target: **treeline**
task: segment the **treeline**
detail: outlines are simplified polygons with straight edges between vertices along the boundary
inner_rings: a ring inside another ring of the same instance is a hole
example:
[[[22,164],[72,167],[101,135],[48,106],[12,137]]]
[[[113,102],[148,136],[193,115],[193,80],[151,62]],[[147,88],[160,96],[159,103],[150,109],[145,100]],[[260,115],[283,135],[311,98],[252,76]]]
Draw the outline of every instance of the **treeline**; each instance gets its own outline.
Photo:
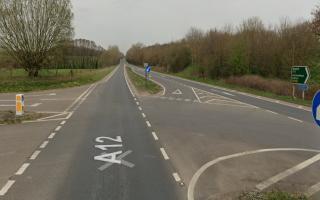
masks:
[[[314,33],[312,23],[308,21],[303,21],[292,23],[287,20],[282,20],[279,25],[273,26],[266,26],[259,18],[256,17],[246,20],[237,27],[227,26],[222,29],[212,29],[206,32],[192,27],[183,39],[166,44],[157,44],[149,46],[145,46],[142,44],[135,44],[127,52],[126,57],[129,62],[139,65],[146,63],[163,68],[163,70],[174,72],[179,72],[191,65],[198,70],[196,76],[214,78],[224,78],[232,76],[239,76],[251,74],[274,78],[289,79],[291,66],[298,65],[305,65],[310,66],[314,78],[320,79],[319,74],[319,56],[320,48],[317,36]]]

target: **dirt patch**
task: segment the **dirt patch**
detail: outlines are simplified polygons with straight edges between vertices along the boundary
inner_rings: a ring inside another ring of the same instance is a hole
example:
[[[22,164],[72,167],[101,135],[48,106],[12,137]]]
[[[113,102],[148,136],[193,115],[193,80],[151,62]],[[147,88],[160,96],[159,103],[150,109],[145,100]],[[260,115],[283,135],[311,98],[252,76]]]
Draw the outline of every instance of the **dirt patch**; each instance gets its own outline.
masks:
[[[45,117],[49,116],[49,114],[40,113],[30,112],[24,112],[26,113],[22,116],[17,116],[16,117],[15,112],[11,111],[0,111],[0,124],[13,124],[22,123],[23,121],[36,120]]]

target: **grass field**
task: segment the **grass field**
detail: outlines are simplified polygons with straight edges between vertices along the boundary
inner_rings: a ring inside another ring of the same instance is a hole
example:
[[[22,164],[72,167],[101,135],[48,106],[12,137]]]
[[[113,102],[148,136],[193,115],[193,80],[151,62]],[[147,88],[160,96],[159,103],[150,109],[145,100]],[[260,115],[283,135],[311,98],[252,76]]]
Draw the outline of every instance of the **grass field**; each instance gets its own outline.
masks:
[[[159,85],[158,85],[151,81],[148,81],[146,82],[145,78],[133,72],[131,68],[127,68],[128,75],[131,81],[134,85],[136,89],[140,92],[144,93],[145,92],[149,94],[156,94],[163,90],[162,89]]]
[[[16,69],[11,71],[7,70],[0,69],[0,93],[15,92],[25,92],[42,90],[62,88],[78,86],[95,82],[100,80],[112,71],[115,67],[107,67],[109,68],[93,69],[75,69],[71,71],[70,69],[57,69],[59,70],[51,69],[42,69],[39,74],[39,77],[35,78],[30,78],[24,70],[20,69]]]

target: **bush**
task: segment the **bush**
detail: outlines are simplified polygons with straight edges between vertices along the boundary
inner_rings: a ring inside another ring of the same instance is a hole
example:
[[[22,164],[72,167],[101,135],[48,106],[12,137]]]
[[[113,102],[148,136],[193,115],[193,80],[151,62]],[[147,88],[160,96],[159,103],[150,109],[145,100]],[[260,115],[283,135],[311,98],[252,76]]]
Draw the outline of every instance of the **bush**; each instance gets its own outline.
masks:
[[[298,194],[290,194],[285,192],[279,191],[274,191],[270,192],[264,192],[266,193],[258,192],[253,192],[243,193],[239,198],[239,200],[308,200],[304,195]]]

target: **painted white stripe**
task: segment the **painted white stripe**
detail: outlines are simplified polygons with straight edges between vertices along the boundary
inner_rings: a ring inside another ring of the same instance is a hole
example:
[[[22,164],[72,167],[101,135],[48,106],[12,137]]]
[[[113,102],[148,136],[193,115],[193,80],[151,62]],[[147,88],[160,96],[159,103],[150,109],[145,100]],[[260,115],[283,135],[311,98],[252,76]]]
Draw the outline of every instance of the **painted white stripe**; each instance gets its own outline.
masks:
[[[29,106],[30,107],[37,107],[41,105],[43,103],[36,103]]]
[[[185,99],[186,102],[190,102],[192,100],[190,99]]]
[[[159,140],[159,139],[156,133],[154,132],[152,132],[152,134],[154,138],[156,141]]]
[[[305,195],[309,198],[314,195],[320,191],[320,182],[310,187],[307,191],[306,193],[305,191]]]
[[[41,151],[38,150],[34,152],[30,158],[31,160],[35,160],[41,152]]]
[[[141,104],[138,102],[135,103],[139,106]]]
[[[46,147],[48,145],[49,141],[45,141],[41,144],[40,148],[42,149]]]
[[[311,165],[320,160],[320,154],[317,155],[297,165],[292,168],[288,169],[283,172],[280,173],[257,185],[256,184],[256,188],[262,191],[263,190],[267,188],[285,178]]]
[[[151,125],[149,121],[146,121],[147,126],[150,127],[151,127]]]
[[[55,137],[56,133],[55,134],[54,132],[50,134],[48,138],[49,139],[53,139]]]
[[[181,182],[181,179],[178,173],[173,173],[173,176],[176,182]]]
[[[24,163],[16,173],[15,175],[22,175],[28,167],[29,167],[30,163]]]
[[[191,88],[197,99],[201,104],[201,101],[199,97],[195,91],[195,90],[192,86]]]
[[[169,160],[170,159],[164,148],[160,148],[160,150],[165,160]]]
[[[65,121],[63,121],[59,124],[62,125],[63,125],[67,122]]]
[[[227,92],[223,92],[223,94],[230,96],[236,96]]]
[[[141,112],[142,111],[142,107],[139,106],[138,108]]]
[[[143,112],[142,114],[143,118],[146,118],[146,116]]]
[[[60,130],[62,127],[61,126],[57,126],[55,130],[56,132]]]
[[[270,110],[266,110],[266,112],[267,112],[278,115],[279,114]]]
[[[15,182],[14,180],[9,180],[0,191],[0,196],[4,196],[13,185]]]
[[[303,123],[303,121],[292,117],[287,117],[290,119],[298,122]]]

